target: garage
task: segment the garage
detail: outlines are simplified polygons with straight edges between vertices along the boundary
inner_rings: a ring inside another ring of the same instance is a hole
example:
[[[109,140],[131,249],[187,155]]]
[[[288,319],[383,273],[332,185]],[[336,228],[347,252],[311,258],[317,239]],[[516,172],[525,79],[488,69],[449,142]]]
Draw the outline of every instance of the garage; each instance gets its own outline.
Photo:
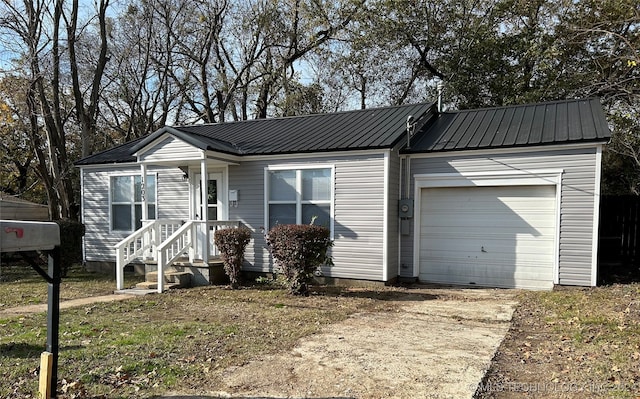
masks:
[[[506,186],[434,187],[421,188],[419,207],[419,280],[428,282],[512,288],[549,289],[553,287],[555,270],[557,222],[556,201],[556,185],[510,185]]]
[[[403,201],[413,205],[410,214],[401,214],[400,251],[398,274],[402,279],[481,286],[550,289],[555,285],[596,286],[598,270],[598,243],[602,150],[610,135],[608,124],[598,99],[586,99],[442,112],[434,122],[426,125],[421,132],[410,139],[410,147],[400,151],[408,171],[400,194]]]

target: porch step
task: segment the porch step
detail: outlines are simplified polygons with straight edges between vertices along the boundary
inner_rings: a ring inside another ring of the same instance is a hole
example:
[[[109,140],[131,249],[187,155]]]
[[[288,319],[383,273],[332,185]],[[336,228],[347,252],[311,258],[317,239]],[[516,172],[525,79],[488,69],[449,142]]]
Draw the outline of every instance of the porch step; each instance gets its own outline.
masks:
[[[192,262],[189,261],[188,258],[179,258],[172,263],[172,266],[179,267],[201,267],[214,266],[223,265],[222,259],[218,256],[209,258],[207,266],[201,259],[196,259]]]
[[[166,271],[164,274],[164,279],[165,283],[174,283],[178,284],[182,287],[189,287],[191,280],[191,273],[187,272],[173,271]],[[158,282],[158,274],[157,270],[152,272],[146,273],[145,282]]]
[[[178,284],[174,286],[170,288],[182,288],[213,284],[218,285],[228,283],[228,278],[224,271],[223,262],[219,256],[210,257],[206,265],[202,260],[197,259],[192,262],[186,257],[179,258],[173,261],[164,271],[164,278],[165,286],[169,288],[169,284]],[[145,274],[145,283],[139,284],[136,288],[145,289],[150,286],[157,289],[158,274],[157,269],[157,262],[150,260],[145,260],[145,267],[147,271]]]
[[[157,288],[157,281],[147,281],[136,284],[136,289],[141,290],[156,290]],[[167,289],[182,288],[180,284],[178,283],[165,283],[163,288]]]

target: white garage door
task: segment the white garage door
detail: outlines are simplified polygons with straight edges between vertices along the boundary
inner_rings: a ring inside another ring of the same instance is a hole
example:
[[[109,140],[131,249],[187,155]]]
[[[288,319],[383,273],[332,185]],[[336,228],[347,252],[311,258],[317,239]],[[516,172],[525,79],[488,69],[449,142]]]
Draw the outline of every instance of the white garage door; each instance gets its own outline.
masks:
[[[424,188],[421,194],[420,227],[419,280],[453,284],[474,284],[482,286],[539,289],[550,289],[553,285],[553,274],[556,221],[556,203],[555,186],[502,186],[488,187]]]

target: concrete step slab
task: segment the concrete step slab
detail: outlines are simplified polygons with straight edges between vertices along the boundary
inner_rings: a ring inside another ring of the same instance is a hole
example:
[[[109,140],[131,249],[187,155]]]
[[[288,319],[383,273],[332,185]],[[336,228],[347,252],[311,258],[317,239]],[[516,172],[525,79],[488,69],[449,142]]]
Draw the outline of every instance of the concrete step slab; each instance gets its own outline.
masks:
[[[136,284],[136,289],[145,290],[155,290],[158,288],[157,284],[157,280],[156,282],[148,281],[147,281]],[[179,283],[165,283],[163,288],[167,289],[182,288]]]

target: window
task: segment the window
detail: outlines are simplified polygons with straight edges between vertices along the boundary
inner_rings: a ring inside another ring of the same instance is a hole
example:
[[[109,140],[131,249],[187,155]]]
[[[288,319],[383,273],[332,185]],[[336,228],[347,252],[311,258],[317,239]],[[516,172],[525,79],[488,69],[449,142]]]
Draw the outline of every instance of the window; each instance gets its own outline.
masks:
[[[116,231],[125,231],[130,232],[139,229],[142,225],[142,205],[145,194],[147,197],[148,219],[156,219],[156,179],[155,175],[147,175],[146,185],[142,185],[142,180],[140,175],[130,175],[128,176],[112,176],[110,182],[111,202],[110,206],[111,210],[111,230]]]
[[[310,224],[313,219],[313,224],[324,226],[331,229],[331,219],[333,202],[332,193],[332,168],[319,168],[317,169],[296,169],[268,170],[266,175],[268,195],[268,225],[270,229],[277,224]]]

